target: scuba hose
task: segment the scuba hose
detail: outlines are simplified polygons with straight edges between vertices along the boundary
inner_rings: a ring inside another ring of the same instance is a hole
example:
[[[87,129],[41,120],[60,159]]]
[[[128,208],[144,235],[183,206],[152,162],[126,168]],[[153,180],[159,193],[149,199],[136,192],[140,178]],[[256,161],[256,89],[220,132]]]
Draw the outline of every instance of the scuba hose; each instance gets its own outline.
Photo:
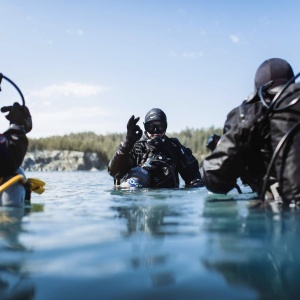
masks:
[[[280,111],[282,110],[277,108],[276,109],[276,105],[278,107],[280,103],[281,103],[283,99],[279,100],[279,99],[285,90],[286,91],[289,86],[293,83],[294,83],[296,79],[300,76],[300,73],[299,73],[296,75],[287,82],[283,87],[276,95],[272,101],[270,105],[269,110],[270,112],[275,111]],[[295,101],[293,100],[290,104],[283,108],[282,109],[285,109],[292,106],[298,102],[297,100],[294,104],[291,103]],[[274,109],[273,107],[274,105]],[[269,113],[268,111],[267,113]]]
[[[10,83],[18,92],[22,100],[22,104],[24,108],[25,105],[25,100],[23,95],[21,91],[17,85],[10,79],[6,76],[1,73],[0,74],[0,86],[3,78],[4,79]],[[0,90],[1,92],[1,87]]]
[[[165,166],[166,166],[169,171],[170,171],[174,181],[174,187],[176,188],[178,183],[176,179],[176,177],[173,169],[169,164],[164,161],[155,159],[151,159],[150,163],[146,161],[142,167],[142,168],[147,169],[145,170],[151,169],[152,165],[150,165],[154,162],[156,162]]]
[[[152,152],[153,147],[156,149],[160,149],[162,145],[165,141],[165,138],[161,138],[157,137],[152,139],[148,139],[146,144],[145,145],[146,149],[148,149],[147,153],[148,153],[147,157],[148,156],[147,160],[145,161],[141,167],[147,170],[148,171],[152,169],[150,168],[157,167],[152,165],[153,161],[159,165],[163,165],[168,169],[172,176],[174,181],[174,187],[176,188],[178,184],[177,178],[171,165],[170,165],[165,161],[161,159],[156,159],[155,157],[157,156],[153,155],[153,154],[149,156],[148,157],[149,153]],[[174,160],[174,157],[169,145],[167,152]],[[170,176],[166,177],[169,178],[169,177]]]
[[[263,106],[267,108],[265,117],[267,117],[271,114],[277,112],[282,112],[287,110],[299,102],[300,96],[299,96],[294,99],[288,104],[282,107],[279,106],[285,98],[280,98],[290,85],[295,82],[295,80],[300,76],[300,72],[298,74],[289,80],[283,87],[275,96],[269,105],[267,103],[264,98],[263,92],[271,86],[272,82],[267,83],[266,85],[259,88],[258,94]],[[265,176],[261,193],[261,200],[264,201],[268,183],[271,171],[277,158],[279,153],[283,147],[290,139],[300,128],[300,123],[298,122],[291,127],[285,134],[281,139],[277,145],[274,151],[271,159],[268,166],[267,171]],[[279,186],[281,186],[282,176],[278,179]]]
[[[265,193],[266,193],[267,185],[270,175],[271,170],[278,155],[283,146],[292,136],[297,129],[300,128],[300,123],[296,123],[293,127],[291,127],[287,133],[282,137],[275,150],[272,157],[270,162],[268,166],[267,172],[264,181],[261,196],[263,201],[264,201]],[[281,176],[278,180],[279,182],[279,187],[282,180]]]
[[[278,108],[279,104],[284,100],[282,99],[278,100],[283,93],[300,75],[300,73],[298,73],[298,74],[289,80],[283,87],[275,96],[269,105],[266,102],[264,98],[263,92],[268,89],[272,85],[272,81],[269,82],[265,85],[260,87],[258,91],[258,94],[261,101],[264,107],[268,109],[266,113],[267,117],[270,113],[274,112],[277,112],[285,110],[288,108],[292,107],[294,105],[299,101],[300,97],[297,98],[293,100],[287,105],[282,108]]]
[[[176,188],[178,183],[177,182],[175,174],[173,168],[167,163],[163,161],[155,160],[154,161],[160,162],[165,165],[168,170],[171,171],[172,176],[174,181],[174,187]]]
[[[21,91],[17,85],[10,79],[6,76],[1,73],[0,74],[0,92],[1,90],[1,85],[2,79],[5,79],[7,81],[16,89],[20,96],[22,101],[22,105],[24,109],[25,107],[25,100],[23,95]],[[11,107],[12,106],[5,106],[1,108],[1,112],[5,113],[6,112],[10,111]]]
[[[14,86],[14,87],[18,92],[22,100],[22,103],[24,107],[25,105],[25,100],[23,95],[21,91],[17,85],[10,79],[1,73],[0,74],[0,83],[1,85],[2,78],[6,80],[12,85]]]

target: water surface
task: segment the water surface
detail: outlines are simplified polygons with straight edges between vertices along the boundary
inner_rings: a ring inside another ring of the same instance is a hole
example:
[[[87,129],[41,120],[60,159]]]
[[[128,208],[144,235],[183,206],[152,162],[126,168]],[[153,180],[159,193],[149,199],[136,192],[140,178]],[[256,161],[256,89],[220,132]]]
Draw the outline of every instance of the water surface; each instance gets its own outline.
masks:
[[[279,205],[258,206],[253,193],[243,186],[244,195],[233,191],[226,196],[209,194],[205,188],[189,189],[165,189],[115,190],[110,176],[104,172],[69,172],[27,173],[27,177],[36,177],[45,181],[47,190],[43,195],[32,194],[32,206],[25,210],[1,208],[0,213],[0,299],[188,299],[299,299],[300,257],[299,244],[300,222],[299,209],[293,208],[283,210]]]

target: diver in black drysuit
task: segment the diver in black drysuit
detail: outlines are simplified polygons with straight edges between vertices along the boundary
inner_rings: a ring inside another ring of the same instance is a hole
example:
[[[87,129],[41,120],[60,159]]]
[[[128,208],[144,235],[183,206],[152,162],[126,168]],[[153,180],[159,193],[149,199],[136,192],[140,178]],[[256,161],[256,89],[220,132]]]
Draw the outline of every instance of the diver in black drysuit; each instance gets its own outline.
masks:
[[[14,175],[16,171],[21,165],[27,151],[28,145],[28,140],[26,134],[31,131],[32,127],[32,121],[30,113],[26,106],[22,106],[16,102],[12,105],[14,106],[4,107],[0,110],[3,112],[9,112],[6,116],[10,123],[10,128],[0,135],[0,176],[2,177]]]
[[[141,167],[142,171],[148,172],[150,179],[150,183],[149,187],[158,188],[174,188],[179,187],[179,174],[185,182],[185,185],[191,187],[201,187],[203,185],[199,171],[199,165],[191,150],[183,146],[177,138],[170,138],[165,135],[167,127],[167,119],[165,114],[161,109],[153,108],[146,114],[144,124],[145,130],[144,135],[137,124],[139,118],[131,117],[128,122],[127,127],[127,134],[125,140],[121,143],[112,159],[109,163],[108,172],[117,181],[122,182],[128,178],[128,174],[132,168]]]
[[[298,98],[300,94],[300,84],[296,82],[292,68],[285,60],[274,58],[264,61],[258,68],[255,77],[255,91],[238,107],[232,110],[228,115],[224,127],[224,131],[211,154],[203,160],[200,170],[203,181],[207,189],[215,193],[226,193],[235,187],[237,179],[240,177],[244,183],[248,184],[264,200],[269,191],[275,197],[279,197],[287,204],[300,200],[300,127],[300,105]],[[285,141],[281,139],[294,125],[295,127],[288,135]]]
[[[32,121],[31,116],[27,107],[15,102],[12,106],[4,107],[0,108],[2,112],[10,112],[5,116],[10,122],[9,129],[2,134],[0,134],[0,184],[2,185],[17,174],[22,175],[25,179],[25,173],[21,166],[28,147],[28,140],[26,135],[32,128]],[[0,206],[14,206],[23,207],[25,200],[30,200],[30,190],[28,185],[19,183],[13,184],[15,185],[10,186],[0,193]]]

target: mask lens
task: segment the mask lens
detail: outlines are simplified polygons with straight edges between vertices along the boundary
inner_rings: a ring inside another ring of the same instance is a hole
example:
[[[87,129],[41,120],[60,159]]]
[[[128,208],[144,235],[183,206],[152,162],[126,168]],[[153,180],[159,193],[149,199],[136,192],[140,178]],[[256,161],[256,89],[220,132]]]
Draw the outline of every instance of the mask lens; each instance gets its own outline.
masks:
[[[151,134],[156,133],[161,134],[165,132],[166,130],[166,124],[162,123],[158,123],[149,122],[145,123],[145,130],[149,133]]]

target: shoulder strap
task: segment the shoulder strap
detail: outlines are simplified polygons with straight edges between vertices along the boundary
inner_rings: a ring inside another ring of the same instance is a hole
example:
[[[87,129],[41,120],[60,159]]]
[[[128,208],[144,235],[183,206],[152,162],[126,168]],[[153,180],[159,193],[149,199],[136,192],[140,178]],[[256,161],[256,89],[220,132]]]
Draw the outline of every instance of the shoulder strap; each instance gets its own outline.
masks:
[[[174,147],[175,150],[178,155],[187,155],[186,150],[188,149],[184,147],[183,146],[177,138],[172,137],[172,138],[168,139],[170,140],[170,144]]]
[[[181,148],[181,144],[177,138],[171,137],[173,138],[169,138],[170,143],[173,147],[177,148]]]
[[[140,157],[140,163],[143,164],[145,163],[150,154],[151,150],[146,140],[139,140],[135,145],[135,150],[134,150],[136,155]]]

